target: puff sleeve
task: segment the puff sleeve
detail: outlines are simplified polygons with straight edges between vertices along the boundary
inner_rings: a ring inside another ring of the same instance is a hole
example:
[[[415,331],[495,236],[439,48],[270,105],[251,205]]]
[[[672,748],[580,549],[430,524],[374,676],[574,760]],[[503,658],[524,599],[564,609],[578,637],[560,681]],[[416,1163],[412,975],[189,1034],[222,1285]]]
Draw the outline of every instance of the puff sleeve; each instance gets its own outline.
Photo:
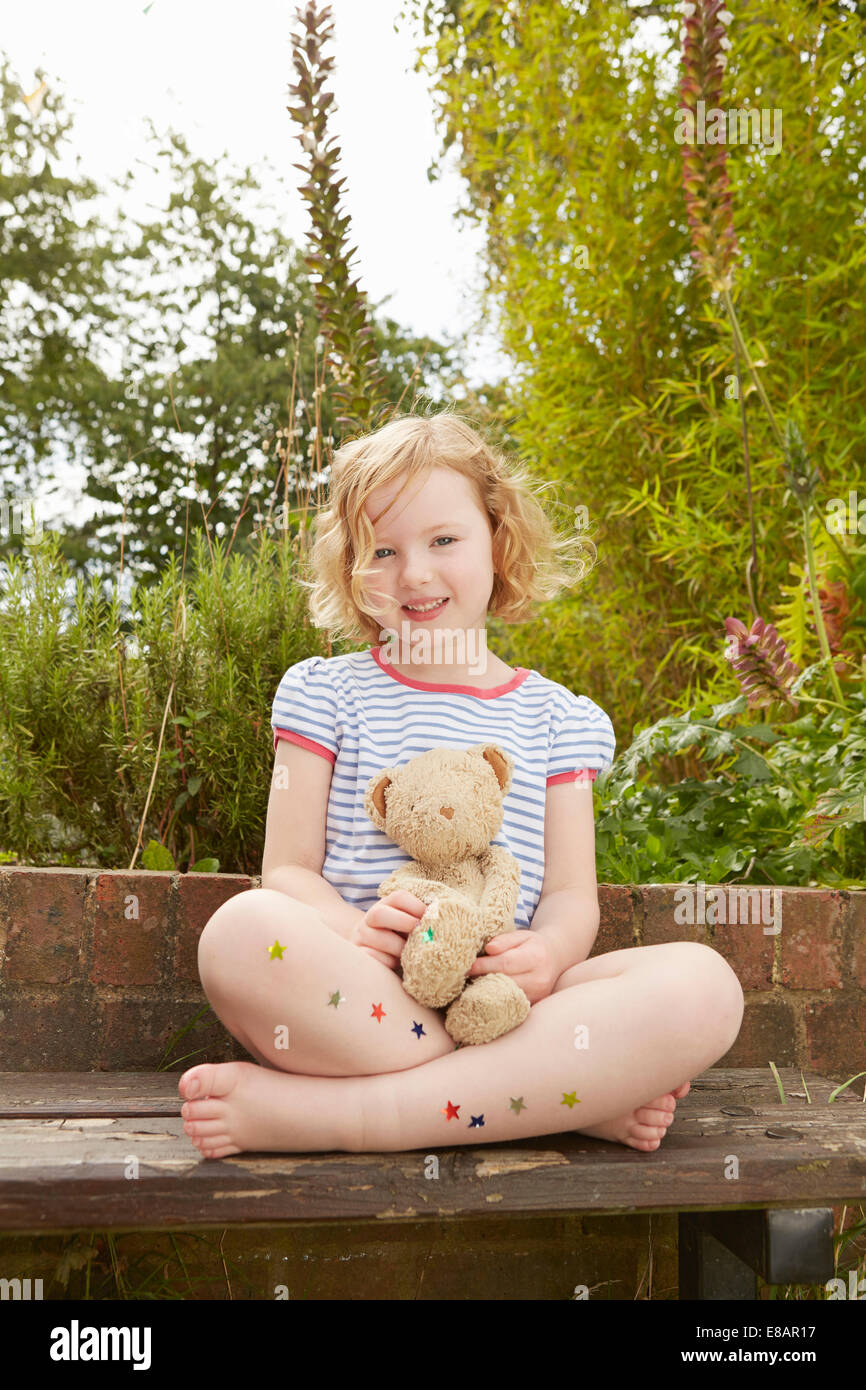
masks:
[[[339,703],[326,658],[314,655],[291,666],[282,677],[273,701],[271,718],[275,753],[281,738],[290,740],[326,758],[334,765],[339,749]]]
[[[575,696],[570,692],[563,692],[568,696],[563,713],[554,731],[549,752],[547,785],[586,778],[594,780],[599,772],[607,770],[613,762],[616,740],[611,720],[603,710],[586,696]]]

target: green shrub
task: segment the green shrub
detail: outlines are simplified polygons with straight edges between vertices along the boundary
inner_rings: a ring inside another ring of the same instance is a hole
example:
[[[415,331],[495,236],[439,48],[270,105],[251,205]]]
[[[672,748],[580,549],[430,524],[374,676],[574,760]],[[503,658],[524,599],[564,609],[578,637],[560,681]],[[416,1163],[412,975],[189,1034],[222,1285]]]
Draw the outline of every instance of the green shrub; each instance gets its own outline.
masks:
[[[219,868],[224,872],[259,873],[273,754],[269,712],[279,680],[288,666],[308,655],[333,651],[306,616],[306,595],[295,583],[303,532],[276,540],[263,530],[250,556],[230,555],[228,545],[199,531],[191,534],[191,574],[184,577],[173,554],[156,584],[133,586],[125,612],[117,583],[108,597],[95,579],[72,583],[55,534],[48,532],[9,560],[0,602],[0,848],[35,866],[63,862],[117,868],[132,865],[141,826],[141,848],[156,840],[177,867]],[[171,867],[152,847],[136,863],[136,867]]]

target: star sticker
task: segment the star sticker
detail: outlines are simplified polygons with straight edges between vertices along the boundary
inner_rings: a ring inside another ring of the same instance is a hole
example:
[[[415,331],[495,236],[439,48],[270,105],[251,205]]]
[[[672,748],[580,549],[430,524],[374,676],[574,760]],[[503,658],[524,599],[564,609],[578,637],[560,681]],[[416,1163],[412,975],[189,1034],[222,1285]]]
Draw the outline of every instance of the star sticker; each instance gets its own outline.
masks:
[[[426,1035],[425,1031],[422,1025],[418,1022],[414,1022],[411,1031],[415,1032],[415,1033],[419,1040],[422,1035]]]
[[[434,931],[432,927],[428,927],[423,934],[425,940],[429,942],[434,939]]]
[[[341,996],[340,992],[338,989],[329,997],[328,1006],[332,1005],[336,1008],[338,1008],[340,1003],[346,1002],[345,997]]]
[[[381,1021],[382,1017],[386,1016],[383,1010],[381,1002],[377,1005],[373,1005],[371,1016],[376,1017],[377,1021]]]
[[[445,1108],[440,1109],[440,1113],[446,1114],[446,1119],[449,1120],[452,1118],[458,1118],[459,1105],[457,1106],[453,1105],[449,1100],[447,1103],[447,1112]]]
[[[484,1124],[484,1119],[483,1115],[478,1117],[472,1116],[470,1124],[468,1127],[482,1127]]]
[[[283,951],[287,948],[280,945],[276,939],[274,945],[268,949],[269,953],[271,959],[277,958],[282,959]]]
[[[576,1097],[576,1092],[570,1093],[563,1093],[563,1097],[562,1104],[567,1104],[571,1110],[573,1105],[580,1102]]]
[[[517,1114],[519,1114],[522,1108],[528,1108],[524,1103],[522,1096],[521,1098],[511,1098],[510,1107]]]

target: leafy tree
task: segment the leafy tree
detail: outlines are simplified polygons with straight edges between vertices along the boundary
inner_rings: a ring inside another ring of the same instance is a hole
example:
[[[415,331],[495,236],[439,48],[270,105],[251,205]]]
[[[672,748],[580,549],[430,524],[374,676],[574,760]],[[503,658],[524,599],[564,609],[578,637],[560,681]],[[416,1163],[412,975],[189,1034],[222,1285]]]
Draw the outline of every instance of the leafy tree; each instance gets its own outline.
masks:
[[[417,64],[431,77],[446,150],[453,146],[467,188],[464,215],[486,227],[486,302],[513,363],[510,427],[518,448],[543,476],[561,483],[564,503],[586,506],[602,542],[594,584],[560,601],[498,650],[590,692],[611,710],[624,745],[634,724],[671,703],[701,698],[723,668],[723,619],[748,609],[744,577],[750,542],[743,468],[741,403],[730,390],[737,368],[726,316],[692,266],[677,130],[680,15],[676,6],[631,6],[624,0],[551,0],[543,6],[515,0],[407,0],[403,13],[420,21],[424,37]],[[735,229],[741,250],[736,279],[738,311],[770,399],[790,404],[824,480],[815,504],[821,512],[862,478],[862,415],[866,370],[866,320],[861,310],[866,250],[862,235],[866,76],[862,20],[850,6],[757,0],[734,11],[724,83],[725,107],[782,111],[782,148],[751,142],[727,147]],[[806,614],[799,509],[787,493],[780,452],[744,386],[760,564],[759,610],[769,621],[791,575],[797,589],[796,617]],[[845,561],[818,518],[814,540],[826,593],[845,574],[853,617],[846,637],[856,658],[863,652],[864,551],[856,535],[841,537]],[[812,625],[808,628],[806,659],[820,656]],[[782,612],[778,631],[794,643]]]
[[[64,142],[68,140],[73,120],[64,113],[62,100],[51,87],[35,115],[29,111],[5,56],[0,55],[0,490],[6,499],[31,493],[46,472],[45,461],[68,453],[73,436],[88,416],[94,388],[105,380],[97,359],[114,333],[116,315],[108,294],[114,251],[91,204],[100,191],[91,179],[62,177],[53,171]]]
[[[123,482],[132,555],[151,572],[158,571],[170,550],[180,546],[188,524],[200,524],[203,508],[216,536],[238,532],[238,551],[248,549],[255,516],[272,515],[274,503],[297,510],[306,498],[308,463],[334,433],[333,405],[322,387],[317,318],[308,274],[302,254],[280,228],[278,211],[244,206],[257,189],[254,177],[193,156],[182,134],[168,133],[157,150],[170,191],[160,215],[149,223],[134,223],[138,240],[130,255],[137,272],[138,323],[131,318],[124,348],[125,393],[92,415],[87,445],[100,461],[88,481],[87,494],[118,506],[118,475]],[[377,338],[389,360],[388,387],[399,398],[421,359],[420,381],[426,384],[454,363],[448,347],[404,334],[392,319],[377,326]],[[81,531],[102,541],[102,553],[114,559],[118,551],[117,523],[94,520]],[[247,497],[246,524],[238,526]]]
[[[13,81],[4,72],[3,103],[8,169],[0,183],[0,207],[13,210],[0,220],[0,339],[5,377],[0,404],[0,460],[33,460],[26,480],[19,465],[7,494],[18,495],[46,481],[45,458],[63,475],[70,459],[85,466],[84,494],[100,505],[89,521],[62,528],[63,552],[80,571],[112,572],[121,558],[136,577],[154,576],[204,514],[216,536],[236,536],[236,550],[248,551],[257,517],[281,528],[309,500],[311,463],[316,489],[325,470],[324,443],[335,434],[334,406],[322,383],[319,324],[305,258],[281,229],[279,212],[262,204],[251,206],[258,189],[254,174],[196,158],[181,134],[149,131],[166,191],[164,205],[152,221],[131,219],[120,206],[112,223],[75,222],[76,203],[100,192],[93,183],[54,179],[49,162],[71,130],[58,95],[33,122]],[[438,392],[462,376],[461,347],[410,334],[388,317],[371,325],[388,399]],[[0,554],[20,547],[20,536],[0,527]],[[136,175],[130,170],[116,184],[121,196],[128,192]],[[36,173],[42,149],[45,168]]]

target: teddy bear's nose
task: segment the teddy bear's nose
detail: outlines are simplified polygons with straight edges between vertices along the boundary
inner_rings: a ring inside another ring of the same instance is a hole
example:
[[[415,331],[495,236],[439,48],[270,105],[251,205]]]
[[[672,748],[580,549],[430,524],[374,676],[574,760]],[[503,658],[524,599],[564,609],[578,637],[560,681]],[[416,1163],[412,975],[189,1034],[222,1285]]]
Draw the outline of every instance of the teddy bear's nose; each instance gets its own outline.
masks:
[[[446,818],[450,820],[453,816],[454,813],[453,808],[444,806],[440,808],[440,814]]]

